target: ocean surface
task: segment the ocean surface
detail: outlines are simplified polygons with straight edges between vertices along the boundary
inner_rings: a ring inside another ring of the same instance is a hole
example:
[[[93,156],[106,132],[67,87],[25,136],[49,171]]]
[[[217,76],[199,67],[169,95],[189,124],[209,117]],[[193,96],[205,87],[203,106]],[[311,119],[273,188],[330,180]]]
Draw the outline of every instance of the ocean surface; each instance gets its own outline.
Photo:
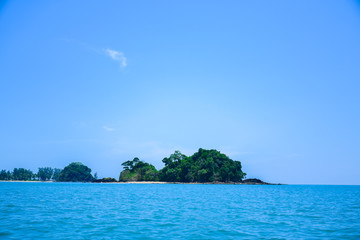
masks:
[[[15,183],[0,182],[0,239],[319,239],[360,239],[360,186],[282,185],[214,185],[170,184],[101,184],[79,183]]]

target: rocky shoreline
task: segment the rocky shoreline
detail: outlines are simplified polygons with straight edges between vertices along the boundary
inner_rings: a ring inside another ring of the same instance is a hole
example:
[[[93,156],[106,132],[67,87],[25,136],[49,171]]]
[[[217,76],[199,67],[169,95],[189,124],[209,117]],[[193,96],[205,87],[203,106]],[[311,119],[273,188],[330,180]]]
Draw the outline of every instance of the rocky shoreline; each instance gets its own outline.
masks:
[[[249,179],[247,179],[241,182],[221,182],[217,181],[209,182],[174,182],[154,181],[130,181],[104,182],[98,181],[94,183],[111,183],[130,184],[210,184],[229,185],[282,185],[284,184],[280,184],[268,183],[263,181],[259,179],[253,178]]]
[[[285,185],[283,184],[277,184],[264,182],[260,180],[261,181],[254,181],[252,180],[248,181],[244,180],[243,182],[216,182],[218,181],[210,182],[172,182],[152,181],[133,181],[121,182],[117,181],[111,182],[101,182],[103,181],[87,182],[90,183],[95,183],[110,184],[108,183],[115,184],[188,184],[217,185]],[[30,181],[10,180],[0,180],[0,182],[10,182],[17,183],[15,182],[34,183],[57,183],[54,181]]]

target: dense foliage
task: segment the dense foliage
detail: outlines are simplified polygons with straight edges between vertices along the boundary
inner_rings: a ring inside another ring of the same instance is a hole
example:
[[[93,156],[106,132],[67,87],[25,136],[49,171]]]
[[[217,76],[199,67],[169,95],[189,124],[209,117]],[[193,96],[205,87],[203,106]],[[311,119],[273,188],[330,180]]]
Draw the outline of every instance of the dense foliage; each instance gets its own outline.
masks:
[[[12,180],[13,178],[13,176],[11,172],[6,170],[1,170],[0,173],[0,180]]]
[[[206,150],[200,148],[196,153],[189,157],[186,156],[177,151],[168,158],[164,158],[163,160],[165,167],[159,171],[159,176],[161,181],[174,182],[212,182],[216,181],[223,182],[241,182],[246,174],[242,170],[241,162],[232,160],[230,158],[216,150]]]
[[[105,183],[116,182],[118,181],[114,178],[108,177],[107,178],[97,179],[93,180],[93,182],[98,183]]]
[[[54,168],[53,174],[52,177],[53,182],[54,181],[58,181],[59,176],[61,171],[62,171],[62,169]]]
[[[242,170],[241,162],[233,160],[216,150],[206,150],[200,148],[198,152],[189,157],[183,154],[179,151],[176,151],[168,157],[167,157],[162,160],[165,165],[163,169],[158,172],[153,165],[141,161],[137,158],[131,161],[127,161],[122,164],[124,168],[120,175],[119,181],[152,181],[181,182],[241,182],[246,174]]]
[[[137,157],[132,160],[122,163],[123,169],[119,177],[119,181],[125,182],[134,181],[154,181],[177,182],[242,182],[246,175],[242,170],[242,166],[240,161],[235,161],[216,150],[206,150],[201,148],[195,153],[189,157],[177,151],[162,160],[165,166],[159,171],[152,165],[142,161]],[[48,181],[50,180],[64,182],[116,182],[115,178],[107,178],[97,179],[97,174],[92,176],[90,168],[79,162],[73,162],[62,170],[57,168],[45,167],[39,168],[36,174],[29,170],[22,168],[15,168],[12,172],[4,170],[0,170],[0,180],[19,180],[24,181],[35,180]],[[250,179],[245,183],[251,183],[262,184],[257,179]]]
[[[55,182],[57,178],[61,170],[61,169],[46,167],[42,167],[44,168],[39,168],[38,173],[34,173],[30,170],[22,168],[15,168],[12,172],[5,170],[1,170],[0,173],[0,180],[12,180],[17,181],[15,180],[22,181],[32,181],[36,180],[45,181],[54,180]]]
[[[60,173],[57,179],[57,181],[64,182],[90,182],[94,180],[94,178],[91,174],[91,169],[83,164],[79,162],[73,162],[64,168]]]
[[[37,175],[35,174],[30,170],[22,168],[14,168],[14,170],[12,172],[4,170],[1,170],[0,173],[0,180],[11,180],[28,181],[35,180],[37,179]]]
[[[25,181],[32,180],[36,179],[36,174],[35,174],[30,170],[22,168],[14,168],[12,175],[13,175],[13,180],[20,180]]]
[[[54,171],[54,169],[49,167],[42,167],[44,168],[39,168],[38,171],[37,175],[39,179],[39,180],[43,181],[47,181],[51,179],[53,175]]]
[[[119,181],[127,182],[128,181],[158,181],[158,172],[154,166],[148,163],[142,162],[139,158],[135,157],[132,161],[127,161],[122,164],[122,165],[124,169],[120,174]]]

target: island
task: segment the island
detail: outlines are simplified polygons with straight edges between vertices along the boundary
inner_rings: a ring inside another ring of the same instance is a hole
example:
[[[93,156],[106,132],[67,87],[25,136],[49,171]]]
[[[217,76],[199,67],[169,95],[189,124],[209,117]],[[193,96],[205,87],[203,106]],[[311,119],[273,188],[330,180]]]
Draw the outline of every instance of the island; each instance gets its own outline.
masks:
[[[246,175],[242,170],[241,162],[232,160],[230,158],[216,150],[206,150],[201,148],[195,153],[189,157],[177,151],[162,160],[165,166],[159,171],[152,165],[135,158],[131,161],[127,161],[122,164],[124,169],[120,174],[119,181],[123,182],[146,181],[177,182],[192,183],[197,182],[201,183],[208,182],[242,182],[242,181]]]
[[[168,157],[163,158],[164,167],[158,171],[152,164],[143,161],[136,157],[121,164],[122,168],[118,181],[115,178],[109,177],[98,179],[97,174],[92,175],[90,168],[79,162],[75,162],[71,163],[63,169],[45,167],[39,168],[38,172],[34,173],[30,170],[22,168],[15,168],[12,172],[4,170],[0,170],[0,180],[5,181],[44,181],[67,182],[82,182],[105,183],[170,183],[229,184],[250,184],[255,185],[259,184],[264,185],[269,184],[259,179],[253,178],[245,179],[247,174],[243,172],[241,162],[233,160],[219,151],[214,149],[208,150],[201,148],[191,156],[187,156],[179,151],[176,151]]]

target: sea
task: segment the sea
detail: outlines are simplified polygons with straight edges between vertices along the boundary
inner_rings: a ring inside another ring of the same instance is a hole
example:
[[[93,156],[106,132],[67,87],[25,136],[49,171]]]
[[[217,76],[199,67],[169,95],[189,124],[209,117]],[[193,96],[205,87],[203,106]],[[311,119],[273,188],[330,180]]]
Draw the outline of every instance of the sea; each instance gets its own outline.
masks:
[[[0,239],[222,239],[360,239],[360,186],[298,185],[237,185],[203,184],[107,184],[82,183],[0,182]]]

